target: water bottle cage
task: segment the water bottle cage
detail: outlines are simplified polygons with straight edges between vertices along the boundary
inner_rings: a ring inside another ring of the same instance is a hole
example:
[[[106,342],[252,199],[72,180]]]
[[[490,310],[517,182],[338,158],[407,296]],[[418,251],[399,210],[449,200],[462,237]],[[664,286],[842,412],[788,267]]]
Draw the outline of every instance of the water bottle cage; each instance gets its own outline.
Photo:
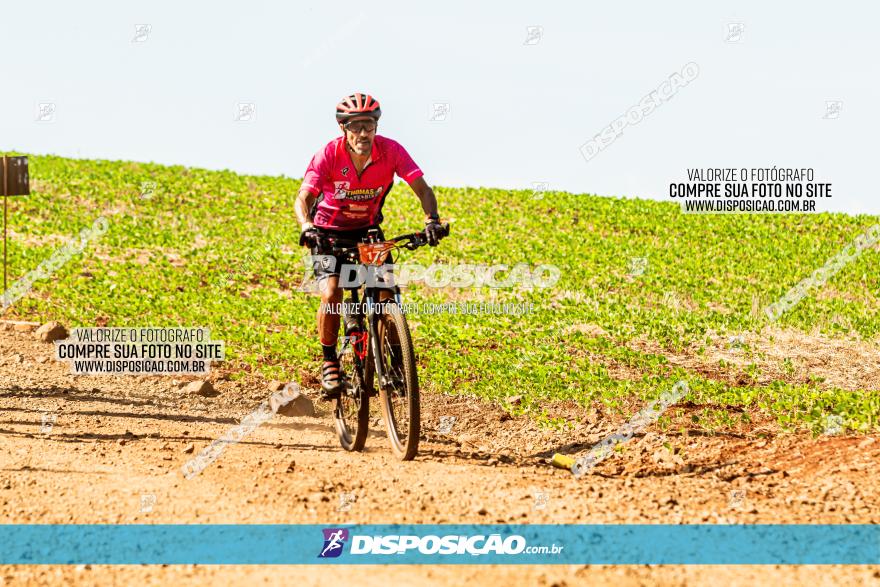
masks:
[[[368,351],[368,346],[367,342],[368,338],[368,332],[364,331],[354,331],[347,335],[352,348],[358,357],[363,360],[366,356]]]

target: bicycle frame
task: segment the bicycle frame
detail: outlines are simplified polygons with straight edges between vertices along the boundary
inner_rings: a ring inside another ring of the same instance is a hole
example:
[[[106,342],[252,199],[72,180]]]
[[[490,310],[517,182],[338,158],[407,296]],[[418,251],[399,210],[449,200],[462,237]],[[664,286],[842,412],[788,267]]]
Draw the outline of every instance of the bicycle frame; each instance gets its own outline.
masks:
[[[380,359],[380,342],[377,337],[379,314],[376,309],[391,300],[401,306],[402,298],[399,286],[381,287],[369,286],[364,283],[353,287],[342,287],[344,291],[352,293],[350,301],[357,311],[354,316],[361,330],[367,333],[368,342],[373,356],[374,375],[370,388],[365,390],[371,396],[376,394],[375,383],[377,380],[380,385],[385,381],[384,367]],[[391,242],[395,243],[406,240],[408,244],[392,247],[397,248],[404,247],[414,249],[423,244],[423,235],[419,233],[407,234],[384,242]],[[331,246],[332,252],[341,254],[349,261],[355,261],[358,267],[369,267],[353,254],[358,245],[354,242],[355,246],[341,247]],[[362,384],[366,387],[367,381],[364,373],[366,353],[362,356],[357,350],[355,344],[349,341],[354,351],[354,364]],[[385,300],[381,299],[380,291],[392,291],[391,297]],[[363,305],[360,298],[361,289],[363,292]],[[365,304],[366,312],[360,310]]]
[[[366,334],[373,359],[373,364],[375,376],[371,386],[366,391],[371,395],[376,394],[375,381],[383,382],[385,377],[384,368],[380,359],[379,341],[377,336],[379,315],[375,308],[390,300],[381,300],[379,294],[384,288],[358,286],[342,289],[351,293],[350,301],[358,310],[354,317],[360,327]],[[354,351],[354,364],[359,373],[362,384],[366,386],[367,379],[363,370],[367,366],[365,360],[369,353],[360,354],[354,342],[348,341]],[[402,300],[399,287],[395,285],[392,289],[393,293],[391,300],[400,305]],[[360,312],[361,305],[360,293],[362,289],[367,312]]]

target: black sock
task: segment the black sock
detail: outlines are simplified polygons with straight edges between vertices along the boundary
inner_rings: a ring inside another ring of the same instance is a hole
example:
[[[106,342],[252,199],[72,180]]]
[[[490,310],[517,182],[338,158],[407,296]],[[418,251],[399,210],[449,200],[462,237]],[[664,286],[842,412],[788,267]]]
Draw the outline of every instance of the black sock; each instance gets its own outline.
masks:
[[[322,345],[323,355],[325,361],[336,361],[337,357],[336,344],[330,345]]]

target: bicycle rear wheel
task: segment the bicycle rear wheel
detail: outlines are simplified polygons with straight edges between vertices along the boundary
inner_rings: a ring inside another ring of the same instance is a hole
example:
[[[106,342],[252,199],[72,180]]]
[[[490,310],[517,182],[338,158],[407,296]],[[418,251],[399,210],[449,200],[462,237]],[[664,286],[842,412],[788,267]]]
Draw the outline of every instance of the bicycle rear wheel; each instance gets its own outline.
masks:
[[[379,361],[383,368],[383,380],[376,382],[379,388],[380,400],[387,433],[394,455],[401,460],[411,460],[417,455],[420,432],[420,407],[418,381],[414,351],[410,332],[405,316],[397,302],[386,302],[380,306],[380,312],[377,316],[378,325],[376,333],[379,351]]]
[[[348,451],[360,451],[365,447],[369,426],[369,398],[366,392],[356,364],[354,344],[350,341],[343,342],[340,354],[340,371],[344,374],[345,384],[336,403],[335,414],[335,425],[342,447]]]

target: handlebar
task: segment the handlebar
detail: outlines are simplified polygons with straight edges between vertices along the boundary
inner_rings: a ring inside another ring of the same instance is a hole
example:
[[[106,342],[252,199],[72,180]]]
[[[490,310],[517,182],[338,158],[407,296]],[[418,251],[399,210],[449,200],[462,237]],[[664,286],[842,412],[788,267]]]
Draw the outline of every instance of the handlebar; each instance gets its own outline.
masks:
[[[426,232],[424,231],[408,234],[392,238],[387,242],[398,242],[402,240],[408,240],[404,247],[410,250],[414,250],[419,247],[428,244]],[[440,237],[441,239],[449,236],[450,230],[450,226],[448,222],[441,225]]]
[[[383,242],[402,243],[394,248],[406,248],[409,250],[414,250],[420,247],[428,244],[426,232],[422,231],[402,235],[389,239],[387,239]],[[319,237],[320,241],[329,243],[329,249],[332,254],[343,254],[357,250],[358,241],[333,237]],[[449,236],[450,230],[450,226],[448,222],[441,225],[440,237],[441,239]]]

